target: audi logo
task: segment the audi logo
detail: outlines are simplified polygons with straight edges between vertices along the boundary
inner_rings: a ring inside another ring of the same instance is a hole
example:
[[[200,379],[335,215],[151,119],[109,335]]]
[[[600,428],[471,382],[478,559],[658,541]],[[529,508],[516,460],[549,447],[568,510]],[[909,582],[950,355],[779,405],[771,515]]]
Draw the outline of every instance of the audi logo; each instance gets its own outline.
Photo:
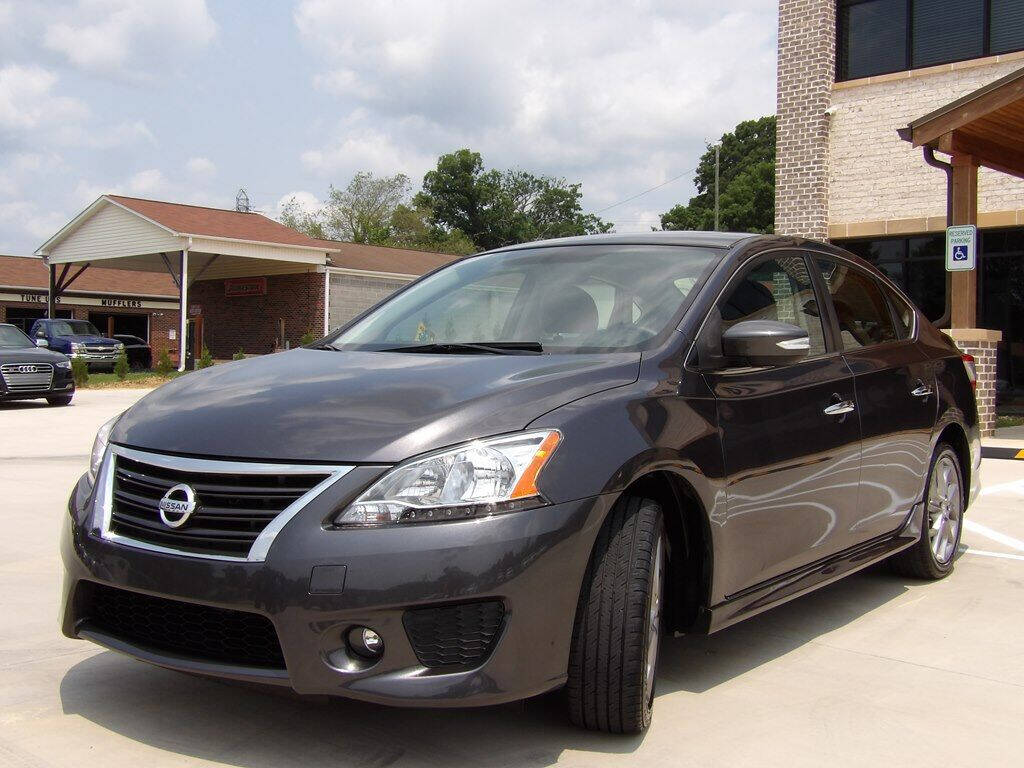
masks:
[[[39,370],[38,366],[34,365],[20,365],[15,367],[14,371],[18,373],[28,374],[31,373],[37,373]]]

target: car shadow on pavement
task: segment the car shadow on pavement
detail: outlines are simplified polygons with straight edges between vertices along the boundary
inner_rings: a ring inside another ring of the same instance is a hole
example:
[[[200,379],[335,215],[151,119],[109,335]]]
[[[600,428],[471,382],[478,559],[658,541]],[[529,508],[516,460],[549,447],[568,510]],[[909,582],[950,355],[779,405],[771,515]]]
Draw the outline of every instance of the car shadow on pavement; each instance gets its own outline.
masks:
[[[447,766],[543,766],[554,764],[564,750],[628,754],[640,747],[644,737],[622,737],[576,730],[567,721],[560,692],[512,704],[476,709],[400,709],[325,697],[300,697],[284,689],[248,685],[191,676],[156,668],[111,652],[99,652],[70,668],[60,683],[60,697],[65,715],[78,715],[119,736],[181,756],[255,768],[338,766],[430,765]],[[682,691],[699,694],[754,669],[860,617],[906,592],[903,581],[876,567],[711,636],[664,638],[658,681],[659,698]]]
[[[43,409],[51,407],[45,400],[13,400],[9,401],[0,402],[0,411],[5,410],[20,410]]]

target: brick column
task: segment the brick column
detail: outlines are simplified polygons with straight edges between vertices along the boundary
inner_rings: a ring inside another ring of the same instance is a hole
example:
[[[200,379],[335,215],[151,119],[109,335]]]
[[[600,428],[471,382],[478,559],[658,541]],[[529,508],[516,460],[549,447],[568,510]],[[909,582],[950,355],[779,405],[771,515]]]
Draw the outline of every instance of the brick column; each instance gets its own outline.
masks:
[[[1002,333],[995,330],[958,328],[945,330],[962,352],[974,356],[977,374],[977,383],[976,394],[979,422],[982,437],[994,435],[996,416],[995,398],[997,346],[1002,337]]]
[[[836,65],[836,0],[779,0],[775,229],[776,233],[826,240],[828,231],[828,145],[829,117],[826,112],[830,105]]]

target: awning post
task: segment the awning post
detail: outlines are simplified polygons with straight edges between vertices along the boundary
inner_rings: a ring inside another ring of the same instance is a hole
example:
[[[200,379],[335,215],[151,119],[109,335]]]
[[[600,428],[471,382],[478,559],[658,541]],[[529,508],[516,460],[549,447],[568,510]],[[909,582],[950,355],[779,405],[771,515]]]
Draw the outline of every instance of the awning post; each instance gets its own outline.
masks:
[[[180,253],[179,291],[180,302],[179,360],[178,371],[183,373],[186,369],[187,337],[187,300],[188,282],[187,278],[188,272],[188,248],[186,247]]]
[[[47,317],[52,319],[55,315],[56,287],[56,265],[52,263],[48,263],[48,283],[47,306]]]
[[[973,156],[956,152],[952,157],[952,225],[977,224],[978,199],[978,162]],[[973,270],[953,272],[951,282],[951,292],[952,328],[977,328],[977,269]]]

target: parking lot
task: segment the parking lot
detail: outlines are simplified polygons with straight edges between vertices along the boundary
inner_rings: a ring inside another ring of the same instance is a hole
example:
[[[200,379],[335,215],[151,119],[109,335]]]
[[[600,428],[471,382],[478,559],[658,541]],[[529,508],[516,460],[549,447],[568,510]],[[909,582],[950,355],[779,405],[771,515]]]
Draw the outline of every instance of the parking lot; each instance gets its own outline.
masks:
[[[746,765],[762,766],[903,764],[1004,765],[1016,763],[1024,743],[1024,495],[1024,462],[985,460],[983,467],[984,494],[969,513],[955,574],[939,583],[909,582],[876,567],[712,636],[669,639],[664,642],[653,725],[643,737],[627,738],[581,732],[569,726],[558,694],[506,706],[475,710],[400,710],[340,700],[304,699],[285,692],[192,677],[152,667],[59,634],[57,624],[60,569],[56,539],[68,492],[86,464],[94,429],[142,395],[139,391],[82,391],[69,408],[48,408],[43,404],[0,405],[0,494],[4,534],[0,539],[0,670],[0,766],[117,765],[345,766]]]

